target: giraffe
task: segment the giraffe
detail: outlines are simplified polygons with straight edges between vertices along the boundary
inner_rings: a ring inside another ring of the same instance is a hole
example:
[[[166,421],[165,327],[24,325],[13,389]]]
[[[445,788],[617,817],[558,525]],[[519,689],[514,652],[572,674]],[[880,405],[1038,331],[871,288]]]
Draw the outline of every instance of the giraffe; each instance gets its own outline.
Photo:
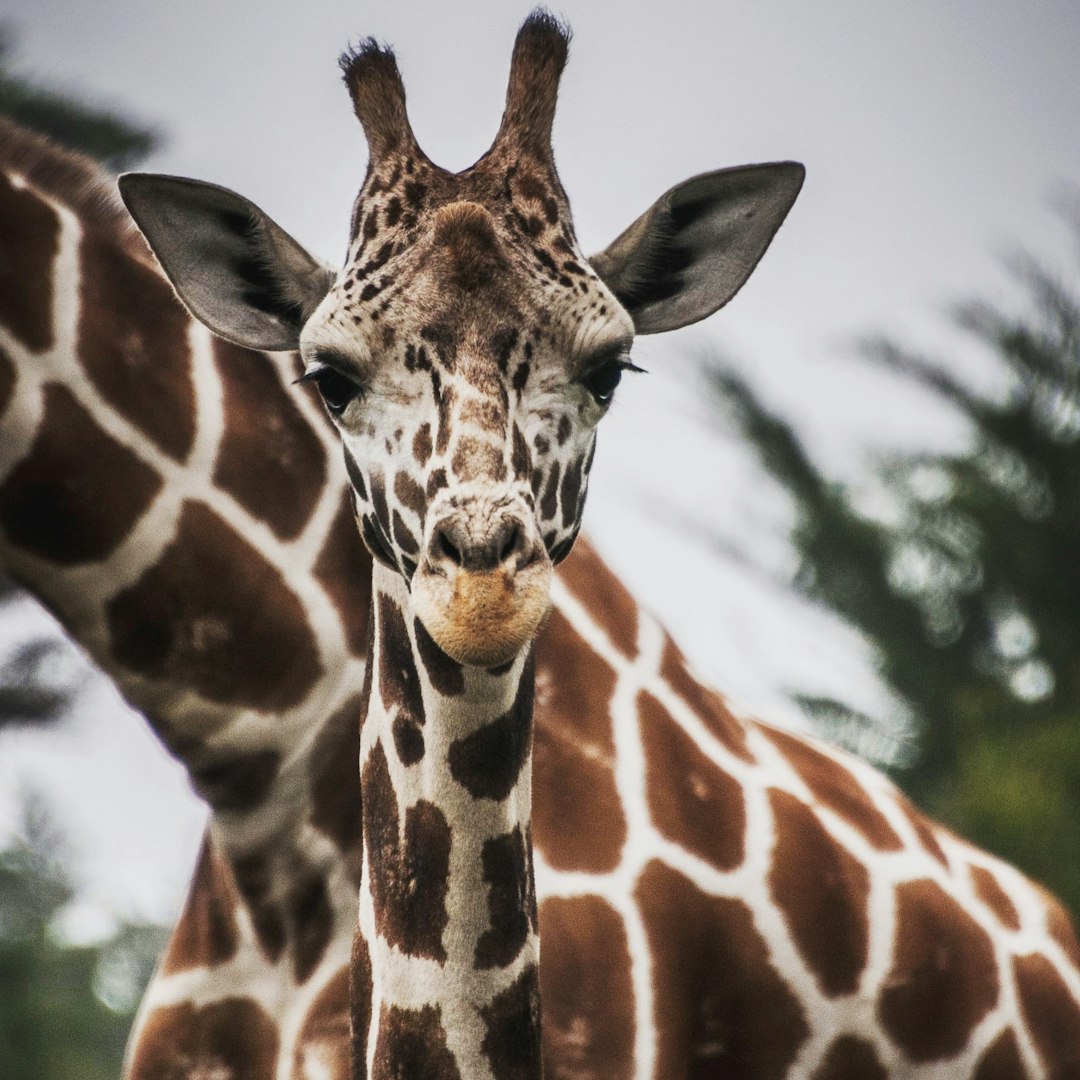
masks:
[[[370,166],[353,213],[348,260],[332,273],[248,201],[216,186],[161,176],[126,177],[121,192],[179,295],[210,330],[248,349],[298,350],[342,438],[355,518],[372,557],[372,648],[361,709],[362,867],[351,993],[354,1076],[535,1076],[546,1076],[935,1077],[1068,1077],[1080,1070],[1080,951],[1066,913],[1040,887],[921,816],[881,775],[835,750],[733,713],[692,676],[669,637],[634,604],[587,547],[575,544],[598,424],[625,369],[632,335],[667,330],[709,315],[735,294],[766,248],[801,186],[802,169],[788,162],[708,174],[671,190],[598,257],[579,252],[549,143],[567,33],[549,15],[533,13],[515,43],[504,121],[492,147],[470,170],[450,175],[424,157],[409,126],[393,54],[369,42],[343,57],[344,74],[370,147]]]

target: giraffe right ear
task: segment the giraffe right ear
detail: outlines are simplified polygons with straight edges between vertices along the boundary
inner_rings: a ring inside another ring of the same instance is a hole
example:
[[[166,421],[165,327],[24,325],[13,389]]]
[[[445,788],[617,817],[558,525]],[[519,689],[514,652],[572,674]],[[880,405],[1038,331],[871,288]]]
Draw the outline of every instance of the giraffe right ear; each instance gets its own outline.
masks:
[[[300,332],[333,283],[335,275],[250,201],[223,187],[189,179],[153,174],[128,173],[118,178],[121,197],[180,298],[195,317],[221,338],[248,348],[269,351],[297,350]]]
[[[797,197],[805,176],[804,166],[793,161],[725,169],[697,176],[667,191],[607,248],[590,260],[593,268],[631,315],[638,334],[658,333],[693,323],[715,312],[736,294],[761,258]]]

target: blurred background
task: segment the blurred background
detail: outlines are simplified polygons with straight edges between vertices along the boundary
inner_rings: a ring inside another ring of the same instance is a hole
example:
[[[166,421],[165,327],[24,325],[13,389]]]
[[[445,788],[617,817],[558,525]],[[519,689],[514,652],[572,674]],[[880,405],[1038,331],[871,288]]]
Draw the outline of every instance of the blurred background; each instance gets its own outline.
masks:
[[[641,601],[669,627],[701,672],[743,711],[836,739],[889,772],[928,812],[1047,883],[1080,915],[1080,154],[1080,8],[1068,0],[911,0],[900,6],[841,0],[618,4],[567,0],[557,8],[576,31],[554,139],[584,250],[600,249],[669,186],[707,168],[792,157],[807,163],[808,184],[766,258],[732,306],[701,326],[639,343],[635,358],[650,374],[625,380],[602,433],[586,517],[588,533]],[[397,46],[419,142],[439,165],[463,169],[484,151],[498,124],[513,33],[528,9],[503,2],[251,3],[12,0],[0,37],[0,112],[92,154],[113,170],[142,167],[218,181],[251,197],[318,255],[339,262],[366,152],[334,62],[345,43],[370,33]],[[19,1077],[114,1077],[132,1011],[185,891],[204,812],[143,726],[31,602],[7,586],[0,597],[0,1060]]]

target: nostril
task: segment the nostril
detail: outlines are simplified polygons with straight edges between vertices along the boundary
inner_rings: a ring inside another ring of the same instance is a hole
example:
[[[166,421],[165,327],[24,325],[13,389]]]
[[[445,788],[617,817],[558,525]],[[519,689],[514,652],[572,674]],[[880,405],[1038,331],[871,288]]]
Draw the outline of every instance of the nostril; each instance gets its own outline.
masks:
[[[500,564],[506,563],[513,557],[521,542],[521,529],[518,523],[512,522],[499,554],[499,560]]]
[[[439,555],[446,558],[459,567],[463,565],[463,558],[460,550],[454,545],[445,529],[439,529],[435,539],[436,548]]]

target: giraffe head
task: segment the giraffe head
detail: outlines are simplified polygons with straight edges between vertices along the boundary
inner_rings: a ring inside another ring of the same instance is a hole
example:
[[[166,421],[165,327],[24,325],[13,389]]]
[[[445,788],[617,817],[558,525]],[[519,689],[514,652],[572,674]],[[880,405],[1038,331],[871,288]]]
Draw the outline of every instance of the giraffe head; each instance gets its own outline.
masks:
[[[605,250],[589,259],[580,252],[550,146],[557,90],[567,53],[569,32],[541,10],[526,20],[514,46],[504,118],[492,147],[472,167],[455,174],[439,168],[421,151],[407,119],[404,89],[393,54],[370,40],[341,57],[344,77],[371,150],[368,171],[354,206],[346,264],[336,274],[315,259],[256,206],[227,189],[190,180],[146,174],[121,177],[121,194],[181,298],[212,331],[237,344],[269,351],[298,349],[341,434],[359,527],[373,556],[406,577],[417,616],[444,651],[461,663],[489,666],[507,662],[532,639],[547,612],[551,567],[567,555],[578,532],[597,429],[629,360],[634,335],[665,331],[699,320],[725,304],[746,280],[789,210],[803,181],[803,167],[790,161],[706,173],[670,189]]]

